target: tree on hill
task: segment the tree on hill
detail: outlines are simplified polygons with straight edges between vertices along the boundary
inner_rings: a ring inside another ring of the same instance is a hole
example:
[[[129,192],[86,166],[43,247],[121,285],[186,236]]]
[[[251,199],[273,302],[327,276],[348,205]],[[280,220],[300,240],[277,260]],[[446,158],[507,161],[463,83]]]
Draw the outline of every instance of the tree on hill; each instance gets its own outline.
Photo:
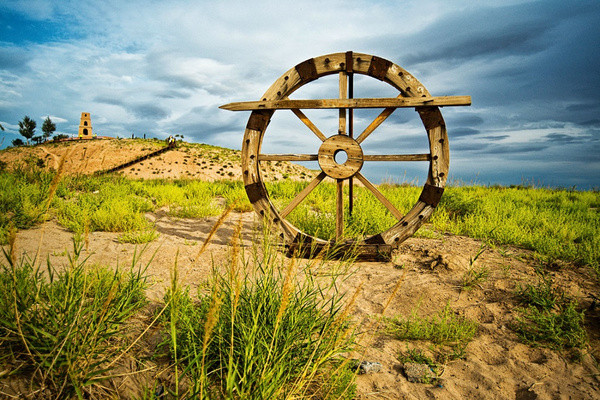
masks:
[[[43,135],[44,140],[46,140],[51,136],[52,136],[56,129],[56,126],[52,121],[49,116],[44,120],[42,127]]]
[[[28,145],[29,143],[29,139],[31,139],[34,135],[36,126],[36,122],[28,117],[29,116],[25,116],[22,121],[19,121],[19,132],[22,136],[26,138],[27,142]]]
[[[23,146],[25,143],[19,138],[12,140],[12,144],[14,147]]]

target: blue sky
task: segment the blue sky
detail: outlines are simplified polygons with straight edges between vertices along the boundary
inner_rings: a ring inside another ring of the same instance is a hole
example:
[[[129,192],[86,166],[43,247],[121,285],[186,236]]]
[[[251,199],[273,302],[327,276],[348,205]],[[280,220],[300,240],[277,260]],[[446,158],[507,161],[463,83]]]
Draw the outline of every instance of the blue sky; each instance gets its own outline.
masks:
[[[0,122],[4,127],[2,148],[18,136],[18,122],[27,114],[41,124],[47,114],[57,123],[57,132],[76,134],[81,111],[90,112],[95,133],[114,136],[144,135],[163,138],[171,134],[183,134],[187,140],[239,149],[248,114],[222,111],[217,106],[234,101],[255,100],[287,69],[312,56],[352,50],[390,59],[416,76],[433,95],[472,95],[473,106],[442,109],[449,133],[451,156],[450,177],[461,182],[542,185],[587,188],[600,187],[600,1],[564,1],[355,1],[86,1],[4,0],[0,5]],[[399,110],[365,142],[365,153],[405,153],[425,148],[425,132],[413,110]],[[317,143],[313,135],[287,111],[278,111],[265,136],[264,152],[316,152]],[[424,180],[423,166],[411,163],[369,165],[365,174],[375,180]],[[302,88],[295,97],[335,97],[335,81],[323,79]],[[372,79],[356,79],[356,92],[363,96],[394,96],[390,88]],[[307,113],[321,129],[335,133],[336,111]],[[357,112],[356,126],[368,123],[373,113]]]

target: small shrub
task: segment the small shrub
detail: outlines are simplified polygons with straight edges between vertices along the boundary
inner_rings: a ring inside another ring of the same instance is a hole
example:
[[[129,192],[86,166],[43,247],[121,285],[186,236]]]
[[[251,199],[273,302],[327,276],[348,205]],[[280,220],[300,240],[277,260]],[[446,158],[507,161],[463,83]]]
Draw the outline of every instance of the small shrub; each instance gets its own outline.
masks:
[[[126,232],[119,237],[118,240],[120,243],[143,244],[148,243],[158,238],[159,234],[153,229],[147,229],[149,230],[138,231],[134,231]]]

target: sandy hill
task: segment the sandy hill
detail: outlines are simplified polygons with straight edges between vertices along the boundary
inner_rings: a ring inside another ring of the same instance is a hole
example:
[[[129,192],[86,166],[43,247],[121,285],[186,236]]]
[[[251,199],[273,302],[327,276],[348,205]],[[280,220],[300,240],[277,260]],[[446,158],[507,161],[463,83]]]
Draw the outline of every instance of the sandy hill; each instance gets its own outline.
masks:
[[[10,148],[0,151],[0,160],[13,168],[28,162],[43,164],[47,169],[56,169],[61,158],[67,153],[64,170],[68,174],[90,174],[115,167],[165,147],[166,142],[153,139],[98,139],[77,141],[50,142],[39,145]],[[209,145],[183,142],[178,142],[177,148],[137,163],[121,171],[126,177],[147,179],[158,178],[192,178],[211,181],[222,179],[241,179],[241,155],[240,151]],[[285,178],[308,180],[313,174],[307,168],[287,162],[267,162],[263,170],[265,179],[270,180]]]

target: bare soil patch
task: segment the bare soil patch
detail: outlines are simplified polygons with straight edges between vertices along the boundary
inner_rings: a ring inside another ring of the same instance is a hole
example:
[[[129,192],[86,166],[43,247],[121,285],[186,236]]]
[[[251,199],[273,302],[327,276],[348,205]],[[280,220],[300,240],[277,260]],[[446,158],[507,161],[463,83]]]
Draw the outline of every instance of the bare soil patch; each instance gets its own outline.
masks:
[[[46,169],[56,169],[61,158],[68,152],[63,169],[66,174],[90,174],[115,167],[167,146],[163,141],[135,139],[95,139],[60,142],[54,142],[33,146],[10,148],[0,151],[0,160],[13,168],[23,164],[28,158],[41,159]],[[179,142],[177,148],[135,164],[119,172],[125,176],[137,179],[169,179],[190,178],[208,181],[225,179],[234,180],[241,180],[240,151],[208,145]],[[266,180],[288,179],[309,180],[314,173],[302,166],[287,162],[269,162],[264,163],[263,175]]]
[[[357,377],[359,399],[587,399],[600,398],[600,377],[596,360],[600,355],[599,309],[595,308],[593,295],[598,294],[598,285],[587,274],[587,270],[569,265],[551,265],[553,281],[586,310],[586,322],[590,343],[580,360],[573,360],[565,353],[541,347],[532,347],[522,343],[510,328],[519,304],[513,292],[518,284],[535,283],[538,263],[530,252],[511,247],[487,248],[474,264],[489,268],[489,276],[470,290],[461,290],[460,284],[473,256],[481,249],[482,243],[467,237],[445,236],[439,239],[409,238],[389,262],[356,262],[354,275],[340,283],[340,290],[347,292],[349,297],[362,285],[353,312],[353,317],[360,327],[359,343],[364,347],[354,357],[383,364],[380,372]],[[152,301],[160,301],[169,282],[171,268],[177,261],[181,283],[195,288],[205,283],[213,265],[226,261],[232,233],[241,218],[244,222],[243,247],[249,250],[256,237],[257,222],[253,213],[232,213],[220,228],[204,253],[196,259],[199,250],[217,218],[193,219],[175,219],[160,211],[146,216],[155,222],[159,238],[149,244],[140,257],[141,262],[147,265],[152,284],[147,294]],[[444,366],[440,382],[433,384],[409,383],[405,377],[398,356],[401,351],[414,347],[415,343],[398,340],[386,335],[379,317],[388,301],[385,316],[408,315],[417,308],[420,315],[432,315],[448,304],[459,314],[479,323],[478,333],[466,348],[464,358],[449,362]],[[36,228],[18,232],[16,244],[18,253],[37,254],[40,261],[49,258],[54,265],[66,264],[66,253],[72,249],[72,234],[53,221],[49,221]],[[143,246],[118,243],[119,233],[93,232],[88,237],[89,245],[84,252],[90,263],[111,266],[130,266],[134,256]],[[123,383],[123,388],[133,388],[143,378],[144,374],[128,377]],[[146,343],[151,351],[157,340],[155,336],[151,336]],[[391,296],[398,281],[400,286],[396,294]],[[151,378],[155,370],[145,373]],[[137,364],[131,360],[131,369]]]

